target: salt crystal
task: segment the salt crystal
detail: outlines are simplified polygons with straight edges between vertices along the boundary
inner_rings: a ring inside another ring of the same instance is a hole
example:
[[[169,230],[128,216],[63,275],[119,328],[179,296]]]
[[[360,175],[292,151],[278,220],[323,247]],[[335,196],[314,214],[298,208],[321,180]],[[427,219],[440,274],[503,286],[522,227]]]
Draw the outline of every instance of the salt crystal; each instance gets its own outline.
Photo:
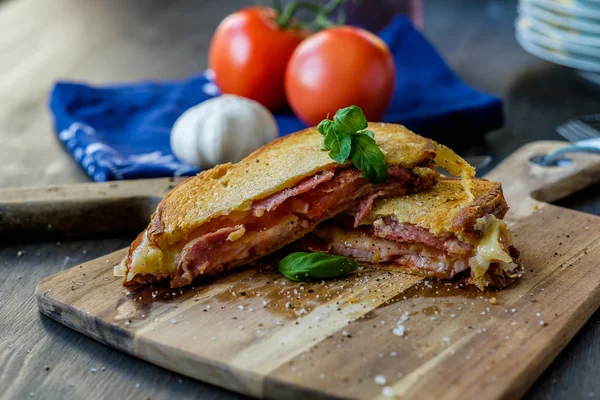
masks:
[[[516,308],[512,308],[511,311],[513,313],[514,313],[518,310]]]
[[[384,386],[382,390],[382,395],[386,397],[392,397],[394,396],[394,392],[392,388],[388,386]]]
[[[541,315],[541,313],[537,312],[535,315],[538,317],[542,316]]]
[[[240,305],[238,306],[239,310],[244,310],[244,306],[242,305]]]
[[[405,332],[405,327],[402,325],[398,325],[398,327],[397,327],[392,330],[393,334],[400,337],[404,336]]]
[[[375,379],[375,383],[381,385],[385,385],[386,383],[387,382],[385,377],[381,375],[376,375],[374,379]]]
[[[173,324],[176,324],[178,321],[174,318],[173,318],[169,321]]]
[[[446,343],[450,343],[450,338],[448,337],[443,337],[443,338],[442,340]]]

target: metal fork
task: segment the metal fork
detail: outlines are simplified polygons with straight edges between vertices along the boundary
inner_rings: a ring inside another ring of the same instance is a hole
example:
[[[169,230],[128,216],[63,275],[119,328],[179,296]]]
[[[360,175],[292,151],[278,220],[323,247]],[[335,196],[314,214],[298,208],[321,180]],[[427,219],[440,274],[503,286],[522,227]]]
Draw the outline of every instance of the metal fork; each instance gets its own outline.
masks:
[[[570,120],[556,127],[557,132],[566,139],[572,142],[577,142],[582,140],[600,137],[600,131],[592,126],[596,124],[600,123],[600,114],[591,114]]]
[[[600,122],[600,114],[593,114],[570,120],[560,125],[556,128],[558,133],[573,144],[560,148],[542,156],[534,156],[531,161],[543,166],[559,166],[568,161],[561,158],[564,154],[582,152],[600,154],[600,131],[594,128],[591,124]]]

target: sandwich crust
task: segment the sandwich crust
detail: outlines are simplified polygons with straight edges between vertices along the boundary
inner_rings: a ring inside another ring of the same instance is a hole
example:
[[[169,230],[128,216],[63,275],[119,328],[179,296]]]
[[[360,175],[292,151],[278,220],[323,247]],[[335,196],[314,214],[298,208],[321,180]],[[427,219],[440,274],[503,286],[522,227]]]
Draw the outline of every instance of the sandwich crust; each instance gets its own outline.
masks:
[[[478,240],[481,236],[481,232],[476,229],[476,220],[490,214],[502,220],[509,208],[504,198],[500,184],[483,179],[474,180],[472,190],[474,199],[470,198],[459,179],[449,178],[439,179],[437,184],[423,191],[404,196],[379,199],[362,222],[363,225],[371,225],[377,218],[391,217],[403,223],[409,223],[426,229],[435,236],[444,236],[451,233],[462,239],[472,243]]]
[[[255,151],[237,164],[222,164],[188,179],[177,186],[162,200],[153,216],[148,231],[148,239],[163,249],[175,243],[185,240],[192,231],[209,220],[238,211],[249,211],[253,201],[261,199],[281,190],[294,185],[305,177],[339,165],[329,157],[327,151],[321,150],[323,136],[313,127],[278,139]],[[397,124],[369,123],[369,129],[373,131],[377,143],[385,154],[388,165],[396,165],[408,168],[429,165],[436,155],[436,144],[432,140],[424,138]]]

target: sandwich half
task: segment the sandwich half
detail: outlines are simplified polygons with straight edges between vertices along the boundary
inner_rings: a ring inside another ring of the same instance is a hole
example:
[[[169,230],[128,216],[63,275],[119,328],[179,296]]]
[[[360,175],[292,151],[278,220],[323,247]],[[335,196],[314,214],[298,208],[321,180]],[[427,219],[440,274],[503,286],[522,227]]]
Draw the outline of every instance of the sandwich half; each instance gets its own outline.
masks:
[[[219,165],[186,180],[175,188],[161,201],[153,215],[149,225],[130,246],[128,256],[115,269],[115,275],[124,277],[124,284],[129,285],[169,280],[171,287],[180,287],[191,283],[199,275],[216,274],[262,257],[300,238],[314,229],[321,222],[349,208],[359,208],[365,217],[376,197],[397,196],[425,189],[436,183],[438,175],[432,167],[438,148],[444,155],[444,166],[451,165],[459,169],[470,166],[446,148],[411,132],[401,125],[372,123],[368,126],[373,133],[376,142],[385,155],[389,173],[388,181],[380,185],[368,182],[351,163],[337,164],[322,148],[322,137],[315,127],[276,140],[261,148],[236,164]]]
[[[354,215],[345,213],[321,224],[309,235],[298,243],[304,250],[319,251],[350,257],[362,263],[387,266],[416,275],[441,279],[462,279],[465,283],[475,285],[481,289],[490,286],[503,289],[523,274],[523,269],[518,260],[519,252],[513,245],[510,232],[502,219],[509,208],[504,198],[500,184],[482,179],[472,179],[470,187],[471,193],[466,192],[460,180],[441,177],[436,185],[422,192],[377,200],[366,216],[356,225]]]

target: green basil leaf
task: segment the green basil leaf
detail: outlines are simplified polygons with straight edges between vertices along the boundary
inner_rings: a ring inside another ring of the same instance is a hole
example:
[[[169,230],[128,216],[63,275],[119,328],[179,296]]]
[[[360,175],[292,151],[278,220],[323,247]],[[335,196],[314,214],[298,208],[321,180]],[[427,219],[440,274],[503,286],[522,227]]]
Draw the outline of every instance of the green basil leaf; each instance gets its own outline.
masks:
[[[350,135],[342,134],[332,129],[324,138],[323,144],[325,148],[330,150],[329,154],[330,158],[331,158],[340,164],[343,164],[350,155],[351,150],[352,142]]]
[[[375,183],[385,183],[388,178],[388,167],[385,160],[385,156],[372,137],[367,134],[358,133],[351,136],[352,140],[352,149],[349,157],[352,162],[361,172],[363,176],[369,181]]]
[[[374,133],[372,131],[368,130],[363,130],[357,133],[360,133],[365,134],[371,138],[374,139]]]
[[[318,252],[311,253],[301,252],[297,252],[288,255],[279,262],[278,267],[279,271],[287,278],[294,281],[307,281],[317,279],[324,279],[340,277],[353,271],[361,265],[355,261],[345,257],[326,254]]]
[[[388,169],[383,153],[374,140],[374,133],[367,129],[368,123],[361,109],[356,106],[350,106],[337,111],[332,121],[327,118],[319,123],[318,130],[323,137],[322,150],[329,150],[329,157],[342,165],[349,158],[367,180],[374,183],[385,183],[388,178]]]
[[[360,130],[367,128],[368,124],[365,116],[360,108],[356,106],[351,106],[338,110],[334,116],[333,121],[333,125],[334,129],[341,133],[352,134]]]
[[[325,136],[329,133],[333,126],[333,121],[332,121],[328,119],[325,119],[319,123],[317,127],[318,130],[322,136]]]

